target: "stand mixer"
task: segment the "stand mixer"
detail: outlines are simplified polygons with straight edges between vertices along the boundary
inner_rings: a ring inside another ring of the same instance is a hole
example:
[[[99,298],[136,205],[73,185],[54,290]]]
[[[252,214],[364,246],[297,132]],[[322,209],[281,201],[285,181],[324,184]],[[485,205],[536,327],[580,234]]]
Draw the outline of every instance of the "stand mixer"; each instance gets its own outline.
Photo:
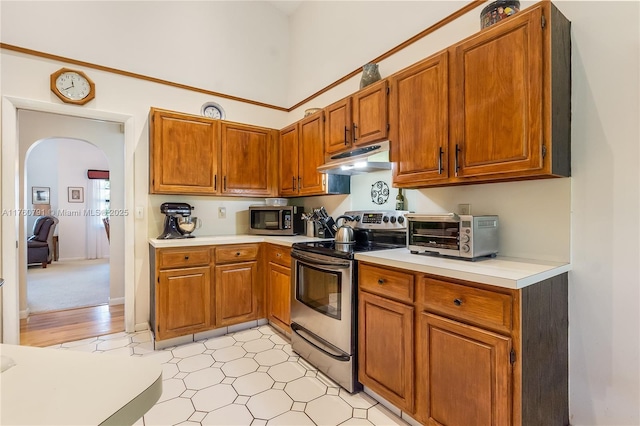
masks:
[[[186,203],[170,203],[163,203],[160,207],[161,212],[166,215],[164,225],[164,230],[158,239],[170,239],[191,238],[195,237],[191,233],[196,228],[199,221],[197,217],[191,217],[192,206]]]

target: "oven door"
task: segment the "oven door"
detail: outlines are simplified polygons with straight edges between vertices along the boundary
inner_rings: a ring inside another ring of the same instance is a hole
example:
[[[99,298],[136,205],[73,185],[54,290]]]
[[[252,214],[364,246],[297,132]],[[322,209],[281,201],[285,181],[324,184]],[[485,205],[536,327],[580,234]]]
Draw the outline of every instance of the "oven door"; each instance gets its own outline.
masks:
[[[309,332],[303,337],[311,340],[314,335],[320,338],[316,346],[324,346],[323,341],[327,342],[350,355],[354,353],[355,343],[353,338],[354,316],[353,280],[354,266],[354,260],[343,259],[296,250],[292,250],[292,272],[291,321]]]

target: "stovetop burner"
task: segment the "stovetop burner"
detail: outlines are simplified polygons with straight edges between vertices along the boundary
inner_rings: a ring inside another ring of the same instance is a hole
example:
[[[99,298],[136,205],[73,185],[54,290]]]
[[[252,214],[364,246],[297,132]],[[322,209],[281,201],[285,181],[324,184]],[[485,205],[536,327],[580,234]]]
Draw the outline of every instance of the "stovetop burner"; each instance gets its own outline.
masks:
[[[339,258],[352,259],[354,258],[355,253],[361,252],[381,250],[395,248],[405,247],[407,244],[396,244],[374,243],[365,245],[353,244],[337,243],[333,240],[329,241],[296,243],[291,247],[295,249]],[[406,238],[403,234],[402,239]]]
[[[354,234],[355,242],[349,244],[337,243],[333,240],[329,241],[296,243],[291,248],[299,250],[318,254],[353,260],[355,253],[388,249],[406,247],[406,224],[404,217],[405,211],[385,210],[379,211],[354,211],[346,212],[345,215],[355,217],[355,221],[346,223],[354,228]]]

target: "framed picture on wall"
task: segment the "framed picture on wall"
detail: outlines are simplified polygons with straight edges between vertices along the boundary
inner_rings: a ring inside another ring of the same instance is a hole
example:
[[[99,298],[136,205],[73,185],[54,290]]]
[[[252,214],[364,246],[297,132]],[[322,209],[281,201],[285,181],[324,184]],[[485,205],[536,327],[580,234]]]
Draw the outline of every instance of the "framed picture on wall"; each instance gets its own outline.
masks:
[[[83,203],[84,201],[84,188],[82,187],[68,187],[68,202],[71,203]]]
[[[32,189],[32,204],[50,204],[50,187],[38,187],[34,186]]]

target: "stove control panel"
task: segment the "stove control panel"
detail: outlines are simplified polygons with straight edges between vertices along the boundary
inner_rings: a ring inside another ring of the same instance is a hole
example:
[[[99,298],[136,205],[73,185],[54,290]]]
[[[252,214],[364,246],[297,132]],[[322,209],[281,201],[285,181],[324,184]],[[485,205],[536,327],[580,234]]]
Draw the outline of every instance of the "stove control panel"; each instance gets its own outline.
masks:
[[[346,215],[354,217],[355,221],[345,221],[345,223],[357,229],[388,229],[399,230],[406,229],[406,221],[405,216],[410,211],[383,210],[363,210],[361,211],[351,211],[344,213]]]

